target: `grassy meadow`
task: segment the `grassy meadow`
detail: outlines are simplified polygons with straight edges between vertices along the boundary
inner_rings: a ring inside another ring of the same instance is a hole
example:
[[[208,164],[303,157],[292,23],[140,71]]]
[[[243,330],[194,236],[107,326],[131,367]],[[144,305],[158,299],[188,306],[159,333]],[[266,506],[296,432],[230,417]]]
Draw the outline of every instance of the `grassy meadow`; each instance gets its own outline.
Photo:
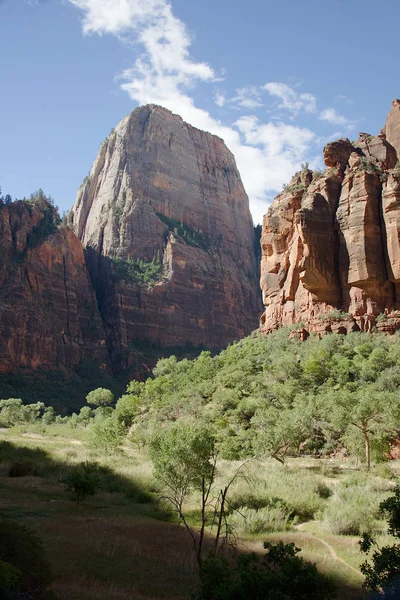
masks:
[[[197,567],[189,536],[166,505],[157,501],[160,491],[152,475],[151,464],[144,449],[139,450],[128,441],[116,452],[94,451],[85,441],[87,433],[84,428],[72,428],[64,424],[51,424],[8,428],[0,430],[0,514],[2,518],[12,518],[36,531],[42,541],[53,572],[52,589],[59,600],[133,600],[166,598],[177,600],[189,598],[198,583]],[[368,475],[354,460],[332,460],[303,457],[288,459],[284,467],[272,459],[248,461],[233,485],[230,494],[232,527],[237,534],[237,552],[261,551],[263,540],[293,542],[302,549],[301,556],[317,564],[319,570],[330,575],[338,585],[338,598],[368,598],[362,587],[363,578],[358,567],[365,558],[359,551],[358,542],[363,531],[373,532],[380,544],[389,540],[384,522],[379,519],[378,505],[394,488],[400,465],[394,461],[373,467]],[[101,490],[77,506],[62,482],[69,469],[85,461],[97,462],[101,467]],[[216,489],[222,486],[240,465],[240,461],[221,460],[218,464]],[[186,509],[193,525],[198,520],[196,494],[187,500]],[[23,464],[23,476],[10,477],[10,467]]]

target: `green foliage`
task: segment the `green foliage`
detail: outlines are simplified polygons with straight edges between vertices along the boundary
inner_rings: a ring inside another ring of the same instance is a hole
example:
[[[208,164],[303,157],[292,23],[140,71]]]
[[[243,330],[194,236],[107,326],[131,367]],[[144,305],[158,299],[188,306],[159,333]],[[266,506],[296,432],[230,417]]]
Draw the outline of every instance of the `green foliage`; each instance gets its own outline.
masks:
[[[46,408],[43,402],[38,402],[34,404],[30,404],[24,405],[21,399],[11,398],[7,400],[0,400],[0,425],[4,427],[12,427],[12,426],[26,423],[33,423],[41,419],[45,422],[54,414]]]
[[[298,183],[298,184],[287,185],[284,187],[284,191],[290,193],[294,195],[297,195],[304,192],[306,190],[306,186],[302,183]]]
[[[112,404],[114,400],[114,396],[111,390],[103,388],[97,388],[89,393],[86,397],[86,401],[87,403],[98,407],[102,406],[106,406]]]
[[[210,555],[204,562],[200,571],[200,587],[198,593],[194,596],[194,600],[261,600],[305,600],[309,598],[316,600],[322,600],[336,597],[335,588],[331,581],[325,576],[319,573],[315,565],[298,556],[300,550],[292,544],[285,545],[282,541],[276,544],[264,543],[264,548],[267,552],[262,558],[254,553],[240,556],[233,564],[227,557]]]
[[[215,441],[207,428],[176,424],[165,432],[154,435],[149,443],[149,454],[153,464],[155,475],[165,487],[172,491],[176,495],[183,499],[191,490],[201,490],[204,481],[209,482],[213,479],[214,469],[212,460],[215,452]]]
[[[0,398],[21,398],[24,404],[35,403],[39,401],[54,407],[57,413],[65,414],[72,410],[80,410],[85,401],[86,395],[95,388],[102,387],[111,389],[115,395],[121,394],[125,386],[119,378],[114,378],[92,361],[84,360],[68,373],[60,370],[39,369],[29,373],[22,370],[0,376]]]
[[[296,517],[294,517],[291,511],[282,500],[276,499],[274,503],[269,506],[257,508],[253,508],[241,507],[238,512],[233,512],[231,521],[235,529],[238,533],[255,535],[273,532],[290,530],[296,521]]]
[[[162,278],[162,263],[160,258],[157,256],[150,261],[145,261],[141,259],[133,260],[129,259],[111,258],[116,276],[118,280],[124,280],[129,283],[136,283],[142,286],[149,286],[153,285]]]
[[[92,425],[89,436],[89,444],[92,448],[100,450],[106,453],[111,453],[116,451],[121,444],[126,433],[124,425],[112,415],[101,419],[97,421]]]
[[[271,456],[284,463],[288,457],[306,453],[327,454],[339,448],[364,461],[368,469],[373,461],[385,460],[390,441],[396,434],[400,412],[400,366],[400,338],[396,335],[391,338],[378,334],[353,333],[346,336],[327,336],[320,340],[312,337],[305,342],[289,339],[288,331],[283,328],[267,336],[254,335],[233,344],[216,356],[203,351],[196,360],[179,360],[174,356],[160,360],[154,370],[154,378],[136,386],[133,400],[124,399],[128,412],[126,422],[132,436],[140,430],[140,443],[151,438],[155,429],[168,427],[178,420],[188,425],[205,425],[215,437],[220,457],[238,460],[254,455]],[[344,318],[345,314],[338,312],[330,317]]]
[[[86,462],[70,470],[70,471],[62,481],[64,483],[66,490],[73,493],[77,506],[87,497],[96,494],[100,487],[100,478],[98,465],[95,463]]]
[[[382,171],[380,167],[373,162],[369,158],[365,157],[360,157],[359,162],[359,167],[360,169],[365,171],[370,174],[377,174],[379,175]]]
[[[188,245],[201,248],[204,250],[209,251],[211,247],[211,243],[208,234],[203,233],[202,231],[196,230],[186,224],[167,217],[161,213],[156,213],[159,219],[168,226],[169,231],[172,231],[175,235],[183,240]]]
[[[139,395],[131,394],[124,394],[118,399],[115,409],[115,415],[116,419],[120,422],[127,428],[131,426],[135,418],[140,414],[141,400]]]
[[[0,598],[3,597],[5,592],[12,592],[12,590],[17,588],[17,584],[21,577],[21,571],[10,563],[0,560]]]
[[[380,592],[386,598],[397,598],[400,590],[399,586],[400,572],[400,544],[398,543],[380,548],[372,537],[366,533],[360,542],[361,551],[368,554],[374,545],[377,548],[372,552],[371,562],[365,561],[361,566],[361,570],[365,577],[364,587],[371,590]],[[400,486],[396,486],[394,495],[383,501],[380,505],[380,510],[381,514],[387,516],[389,533],[398,539],[400,536]]]
[[[0,579],[1,585],[0,592],[6,594],[1,598],[29,598],[33,600],[45,600],[53,597],[47,589],[51,581],[51,573],[45,558],[43,547],[35,532],[11,520],[0,520]]]
[[[319,316],[319,319],[323,321],[338,321],[349,318],[349,313],[338,309],[332,309],[332,310]]]

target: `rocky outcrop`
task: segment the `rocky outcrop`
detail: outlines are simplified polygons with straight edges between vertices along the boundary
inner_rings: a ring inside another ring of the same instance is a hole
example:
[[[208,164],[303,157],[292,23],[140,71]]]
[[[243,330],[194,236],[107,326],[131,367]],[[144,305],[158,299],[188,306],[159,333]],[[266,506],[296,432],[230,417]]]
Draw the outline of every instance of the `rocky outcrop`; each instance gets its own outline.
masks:
[[[260,309],[253,227],[248,201],[233,156],[220,138],[191,127],[179,117],[160,107],[149,105],[135,110],[119,124],[102,145],[88,177],[78,191],[76,202],[69,215],[69,223],[81,240],[86,252],[87,262],[107,334],[107,342],[114,367],[120,369],[129,366],[138,346],[172,347],[189,345],[220,349],[233,340],[245,336],[257,326]]]
[[[105,367],[109,364],[103,329],[94,291],[90,283],[81,243],[70,228],[57,226],[58,218],[53,207],[43,199],[35,202],[18,202],[0,206],[0,372],[4,373],[21,369],[52,368],[71,368],[84,359],[90,359]]]
[[[288,186],[277,197],[264,218],[261,242],[262,246],[261,285],[265,310],[261,319],[261,330],[267,332],[283,325],[299,324],[296,335],[304,339],[312,331],[322,334],[329,331],[343,332],[375,329],[391,333],[400,327],[400,170],[398,160],[400,149],[400,101],[395,100],[388,116],[385,129],[376,137],[363,133],[355,144],[346,139],[330,143],[324,148],[324,161],[327,168],[324,173],[314,173],[307,169],[295,175]]]

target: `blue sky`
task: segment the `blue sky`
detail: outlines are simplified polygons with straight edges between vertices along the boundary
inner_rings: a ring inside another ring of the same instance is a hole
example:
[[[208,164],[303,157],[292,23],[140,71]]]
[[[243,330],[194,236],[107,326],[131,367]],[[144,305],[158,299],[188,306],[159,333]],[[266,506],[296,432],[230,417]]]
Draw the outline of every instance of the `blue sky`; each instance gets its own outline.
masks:
[[[2,31],[0,117],[0,182],[3,192],[19,198],[39,188],[52,195],[62,211],[71,208],[78,186],[88,173],[101,143],[112,128],[136,106],[150,102],[166,106],[194,125],[222,136],[234,153],[249,197],[255,222],[260,221],[270,201],[303,161],[321,168],[321,149],[328,140],[343,136],[356,139],[360,130],[378,134],[393,99],[400,96],[398,30],[400,3],[394,0],[357,0],[279,0],[201,0],[79,0],[0,0],[0,26]]]

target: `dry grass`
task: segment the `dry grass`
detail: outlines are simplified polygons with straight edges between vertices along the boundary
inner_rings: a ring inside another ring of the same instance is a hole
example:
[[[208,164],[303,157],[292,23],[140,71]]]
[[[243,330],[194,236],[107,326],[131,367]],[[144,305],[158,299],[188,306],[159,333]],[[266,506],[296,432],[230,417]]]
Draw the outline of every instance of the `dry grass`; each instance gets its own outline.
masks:
[[[36,431],[0,431],[0,437],[28,450],[37,459],[38,475],[12,479],[8,477],[9,460],[0,461],[0,516],[12,517],[37,530],[44,543],[54,574],[54,591],[59,600],[154,600],[159,599],[180,600],[189,597],[197,582],[197,569],[190,541],[185,530],[168,521],[169,516],[154,504],[140,504],[128,493],[127,482],[141,489],[155,490],[149,462],[144,455],[129,447],[125,448],[123,455],[101,456],[86,448],[81,430],[74,438],[75,430],[58,428],[49,428],[46,435]],[[232,494],[277,495],[296,507],[308,506],[315,514],[333,498],[325,499],[315,492],[321,482],[329,486],[333,494],[354,473],[349,464],[322,465],[318,460],[293,460],[283,469],[271,461],[251,463],[232,488]],[[332,535],[320,522],[314,520],[302,524],[299,530],[249,536],[241,542],[238,550],[263,552],[263,540],[291,542],[302,549],[302,557],[316,563],[321,571],[332,576],[339,585],[339,598],[366,598],[361,588],[363,577],[355,572],[364,558],[359,551],[357,537]],[[115,475],[115,480],[111,480],[111,489],[105,490],[86,501],[78,510],[59,481],[66,468],[86,460],[97,461]],[[238,469],[239,463],[221,461],[217,485],[221,485]],[[318,537],[328,543],[342,562],[334,557],[328,547],[318,541]],[[195,509],[194,496],[187,507]],[[362,477],[355,472],[356,479],[363,485]],[[39,454],[43,449],[47,454],[47,459]]]

